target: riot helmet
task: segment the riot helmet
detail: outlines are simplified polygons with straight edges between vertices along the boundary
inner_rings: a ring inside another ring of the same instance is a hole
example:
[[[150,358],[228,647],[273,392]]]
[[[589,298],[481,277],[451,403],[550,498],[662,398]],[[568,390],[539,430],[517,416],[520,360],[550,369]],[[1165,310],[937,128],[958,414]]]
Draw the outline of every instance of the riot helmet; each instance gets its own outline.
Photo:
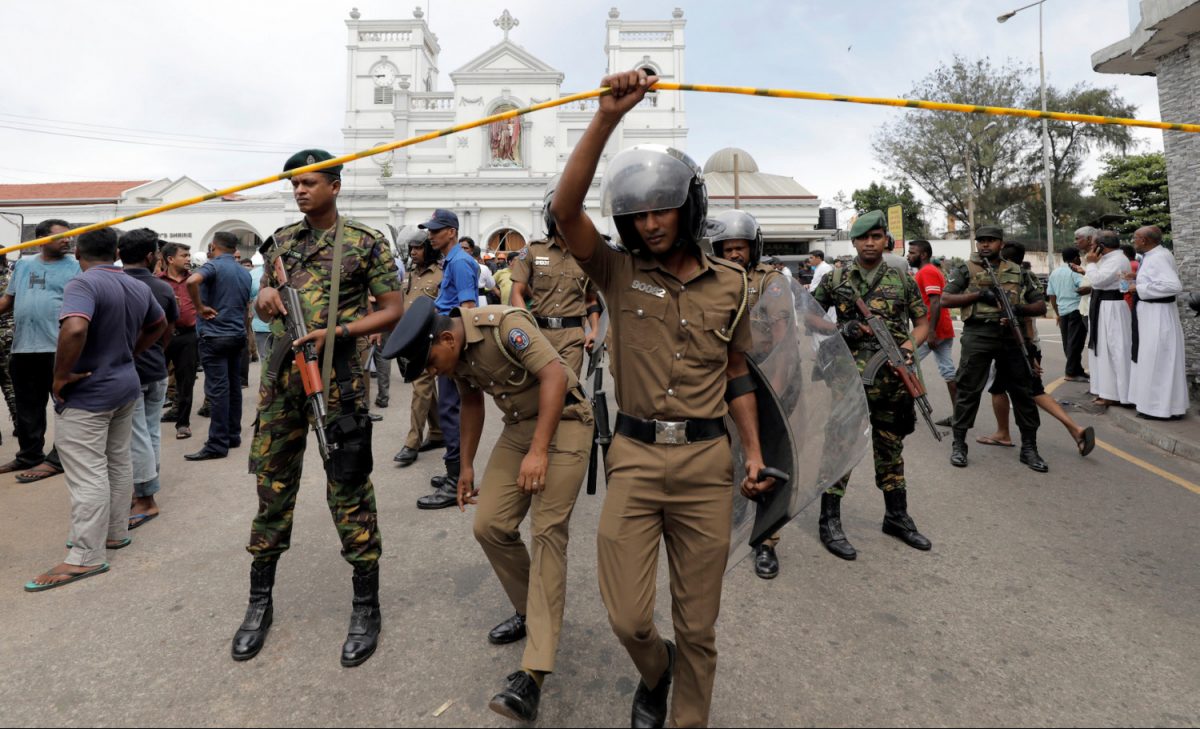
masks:
[[[755,267],[761,259],[763,248],[763,239],[761,229],[756,219],[750,214],[738,209],[724,211],[707,222],[707,235],[716,256],[723,257],[723,242],[729,240],[744,240],[749,243],[750,253],[747,269]]]
[[[557,225],[551,213],[551,206],[554,193],[561,180],[561,174],[556,174],[550,180],[545,189],[543,203],[542,214],[547,240],[553,239],[557,232]]]
[[[439,254],[433,246],[430,239],[429,232],[414,225],[408,225],[398,231],[397,242],[405,251],[409,251],[413,248],[422,248],[425,265],[430,265],[438,260]]]
[[[690,157],[678,150],[660,145],[638,145],[617,154],[606,167],[602,187],[602,214],[612,217],[622,240],[634,253],[643,253],[645,246],[632,221],[632,216],[641,213],[680,208],[679,232],[674,245],[699,244],[705,233],[705,220],[707,213],[707,193],[701,169]]]

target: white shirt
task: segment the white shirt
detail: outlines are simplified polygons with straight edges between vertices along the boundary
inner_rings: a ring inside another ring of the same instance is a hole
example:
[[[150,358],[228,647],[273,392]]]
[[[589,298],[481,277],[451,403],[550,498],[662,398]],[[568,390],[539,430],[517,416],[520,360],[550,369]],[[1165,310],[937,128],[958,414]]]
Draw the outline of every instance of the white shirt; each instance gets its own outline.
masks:
[[[495,280],[489,268],[480,262],[479,267],[480,272],[477,286],[480,291],[490,291],[497,287]],[[480,307],[487,305],[487,298],[481,293],[478,298]]]
[[[813,277],[809,287],[810,291],[815,290],[822,280],[829,272],[833,270],[833,266],[822,260],[823,261],[814,268]]]

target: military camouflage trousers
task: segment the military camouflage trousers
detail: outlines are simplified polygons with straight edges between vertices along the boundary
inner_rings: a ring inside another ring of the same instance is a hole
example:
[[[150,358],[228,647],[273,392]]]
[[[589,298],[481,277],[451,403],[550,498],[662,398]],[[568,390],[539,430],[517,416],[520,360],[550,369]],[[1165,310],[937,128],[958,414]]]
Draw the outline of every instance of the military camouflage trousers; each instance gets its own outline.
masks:
[[[14,333],[13,327],[0,327],[0,388],[12,420],[15,424],[17,412],[14,387],[9,372],[9,365]]]
[[[883,491],[902,490],[906,488],[903,455],[903,438],[914,431],[915,424],[914,402],[895,375],[885,367],[878,372],[875,383],[865,387],[872,428],[872,446],[876,486]],[[851,474],[846,474],[825,492],[843,497]]]
[[[250,470],[256,477],[259,507],[252,525],[250,542],[247,548],[257,562],[273,562],[289,548],[294,509],[301,479],[303,458],[310,435],[312,419],[297,369],[289,362],[278,377],[266,371],[265,363],[254,435],[250,452]],[[342,544],[342,556],[358,570],[370,570],[376,568],[381,552],[381,542],[378,528],[376,502],[372,483],[369,478],[360,483],[343,483],[326,478],[328,505]],[[352,388],[360,397],[366,388],[360,367],[356,361],[352,366],[353,374]],[[330,418],[336,417],[340,409],[338,385],[334,381],[330,387]]]

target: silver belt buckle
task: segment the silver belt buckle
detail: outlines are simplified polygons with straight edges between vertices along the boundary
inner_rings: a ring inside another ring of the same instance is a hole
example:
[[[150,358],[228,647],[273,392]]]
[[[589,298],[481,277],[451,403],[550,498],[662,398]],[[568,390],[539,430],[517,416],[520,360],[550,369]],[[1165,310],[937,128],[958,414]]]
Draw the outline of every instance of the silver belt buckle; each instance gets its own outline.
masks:
[[[563,318],[559,317],[546,317],[547,327],[553,329],[563,329]]]
[[[655,444],[661,444],[680,445],[687,444],[686,429],[686,422],[676,422],[655,420]]]

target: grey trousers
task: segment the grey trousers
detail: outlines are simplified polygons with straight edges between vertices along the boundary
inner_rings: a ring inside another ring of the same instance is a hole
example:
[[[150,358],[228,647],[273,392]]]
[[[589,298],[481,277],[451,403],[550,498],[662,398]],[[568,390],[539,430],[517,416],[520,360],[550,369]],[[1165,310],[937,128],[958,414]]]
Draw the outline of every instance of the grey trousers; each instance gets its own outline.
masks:
[[[103,412],[91,412],[69,407],[55,417],[55,443],[62,462],[71,503],[71,521],[69,539],[73,544],[65,563],[79,566],[98,566],[106,561],[106,540],[118,541],[127,537],[129,516],[133,487],[133,477],[130,444],[135,400],[115,410]]]

